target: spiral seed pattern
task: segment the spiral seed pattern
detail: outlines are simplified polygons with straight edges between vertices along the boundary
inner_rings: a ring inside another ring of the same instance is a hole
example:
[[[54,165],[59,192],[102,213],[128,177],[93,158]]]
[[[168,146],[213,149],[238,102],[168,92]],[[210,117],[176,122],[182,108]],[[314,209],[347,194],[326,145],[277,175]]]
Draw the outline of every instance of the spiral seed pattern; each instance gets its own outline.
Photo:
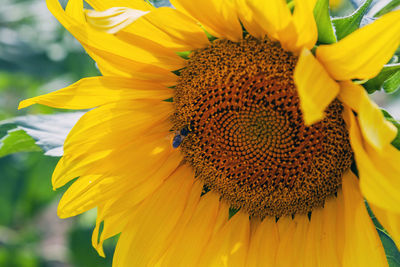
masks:
[[[348,169],[352,161],[352,153],[346,128],[342,116],[342,105],[337,99],[327,108],[325,119],[311,126],[304,125],[299,105],[299,100],[293,78],[293,72],[298,58],[283,50],[278,43],[265,39],[260,40],[248,37],[237,43],[224,40],[216,41],[207,48],[193,52],[186,68],[181,71],[180,79],[177,85],[174,100],[176,110],[173,119],[175,132],[187,126],[191,130],[181,143],[181,150],[187,162],[193,167],[196,177],[203,180],[208,188],[217,192],[234,208],[244,209],[252,216],[258,217],[292,215],[296,213],[305,213],[323,205],[325,199],[336,192],[340,186],[342,174]]]

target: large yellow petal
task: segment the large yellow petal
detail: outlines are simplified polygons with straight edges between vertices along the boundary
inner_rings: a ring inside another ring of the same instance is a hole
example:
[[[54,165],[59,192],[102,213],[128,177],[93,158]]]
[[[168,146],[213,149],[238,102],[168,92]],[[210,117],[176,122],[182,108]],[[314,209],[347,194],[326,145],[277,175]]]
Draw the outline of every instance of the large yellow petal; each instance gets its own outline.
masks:
[[[318,31],[313,12],[316,0],[295,0],[295,7],[293,15],[293,19],[297,32],[298,39],[295,45],[300,51],[304,48],[309,49],[313,48],[318,38]],[[297,48],[293,48],[294,51]]]
[[[263,29],[268,36],[268,37],[279,41],[284,49],[291,50],[296,44],[298,38],[295,25],[293,20],[292,15],[287,5],[286,1],[282,0],[273,0],[268,2],[268,4],[261,0],[247,0],[247,4],[249,8],[250,12],[252,12],[251,20],[248,20],[248,24],[251,23],[253,24],[258,23]],[[252,23],[252,19],[254,23]]]
[[[238,211],[213,237],[210,241],[203,254],[198,265],[206,267],[213,266],[218,266],[241,267],[245,265],[246,257],[249,244],[250,226],[249,217],[247,213]]]
[[[210,44],[204,31],[196,21],[179,11],[171,8],[161,7],[140,18],[123,31],[145,37],[166,47],[179,51],[187,51],[205,47]]]
[[[336,201],[336,205],[334,205],[333,209],[336,209],[336,221],[335,219],[337,235],[336,233],[337,242],[335,243],[337,252],[338,253],[339,261],[341,262],[343,258],[344,249],[344,245],[346,241],[345,231],[346,225],[346,223],[344,219],[345,217],[345,205],[343,193],[342,188],[340,188],[337,193]]]
[[[104,11],[100,11],[88,10],[85,11],[86,19],[91,26],[97,30],[112,34],[116,33],[128,26],[135,21],[144,15],[148,13],[148,11],[144,11],[132,9],[124,7],[114,7]]]
[[[141,204],[131,221],[122,232],[117,245],[113,261],[113,266],[149,266],[151,259],[161,257],[171,242],[176,230],[176,226],[183,217],[186,209],[192,214],[199,201],[202,187],[200,183],[195,183],[192,171],[190,167],[182,165],[162,186]]]
[[[386,146],[384,150],[381,152],[375,149],[366,142],[363,142],[363,140],[359,126],[354,116],[349,109],[345,109],[345,117],[346,121],[349,125],[350,140],[354,153],[360,179],[360,187],[363,194],[369,202],[383,209],[386,209],[395,212],[400,212],[400,195],[398,191],[400,187],[400,167],[397,162],[400,162],[400,151],[395,148],[391,145]]]
[[[376,229],[366,209],[366,207],[360,191],[357,179],[351,171],[349,171],[344,174],[342,187],[343,187],[344,210],[345,236],[344,252],[343,253],[342,266],[346,267],[347,266],[388,266],[384,250]]]
[[[155,152],[171,151],[172,149],[169,138],[173,138],[169,130],[171,126],[168,117],[168,104],[164,102],[157,105],[153,102],[147,103],[147,108],[144,100],[139,102],[125,102],[129,107],[120,107],[121,103],[106,105],[90,111],[83,116],[71,131],[66,140],[64,146],[64,155],[57,166],[53,174],[53,183],[54,187],[59,187],[75,177],[83,175],[86,170],[93,169],[91,174],[103,174],[99,171],[108,167],[113,170],[126,164],[125,168],[130,166],[130,158],[136,153],[140,156],[139,148],[146,148],[141,152],[149,154],[149,158],[159,157],[161,153],[153,153],[153,149],[159,149]],[[136,105],[139,110],[134,110]],[[127,158],[118,159],[123,156]],[[117,159],[111,161],[106,159]],[[134,148],[135,145],[139,147]]]
[[[127,69],[126,72],[129,72],[129,68],[134,68],[137,63],[139,69],[141,64],[148,65],[152,65],[171,70],[176,70],[184,66],[184,60],[171,51],[144,38],[136,40],[135,44],[124,42],[112,35],[94,30],[86,23],[75,17],[71,16],[64,11],[57,0],[47,0],[48,8],[66,29],[70,31],[85,47],[93,58],[97,61],[97,56],[111,62],[108,64],[116,63],[111,60],[112,55],[123,59],[119,64],[122,69]],[[82,0],[70,0],[73,1],[82,2]],[[117,68],[118,66],[113,66]]]
[[[183,0],[171,0],[171,4],[180,11],[182,11],[188,14],[198,21],[212,35],[219,38],[228,39],[232,41],[239,41],[242,37],[242,28],[239,22],[235,6],[232,0],[205,0],[201,1]]]
[[[400,249],[400,212],[395,213],[395,212],[388,211],[384,209],[382,209],[370,203],[369,202],[370,208],[371,206],[372,211],[378,220],[382,225],[388,232],[396,244],[398,249],[399,247]]]
[[[248,0],[236,0],[237,11],[241,22],[246,30],[247,31],[253,36],[257,38],[261,38],[265,36],[267,33],[260,24],[257,19],[257,15],[249,8],[248,4]]]
[[[173,85],[177,77],[167,70],[156,66],[140,63],[138,61],[136,65],[127,68],[123,63],[130,64],[124,57],[94,48],[83,44],[89,55],[96,61],[99,68],[103,75],[116,76],[123,76],[135,78],[140,80],[145,79],[150,79],[154,81],[159,81],[164,84]],[[83,0],[70,0],[67,5],[65,10],[65,14],[81,24],[86,25],[86,18],[83,11]],[[140,1],[142,4],[134,0],[129,6],[138,6],[134,9],[145,10],[151,10],[144,7],[149,4]],[[114,7],[107,1],[102,4],[106,4],[110,8]],[[118,0],[121,4],[122,7],[127,5],[122,5],[125,0]]]
[[[320,258],[321,259],[320,266],[324,263],[328,263],[327,267],[330,266],[339,266],[340,259],[342,258],[342,251],[337,249],[339,247],[343,247],[342,239],[338,237],[343,234],[340,230],[340,226],[338,226],[337,221],[338,217],[341,217],[342,213],[340,213],[338,203],[338,198],[331,197],[325,201],[324,209],[323,207],[322,212],[322,236],[324,237],[319,240],[321,241]],[[341,192],[337,193],[341,195]]]
[[[53,107],[67,109],[90,109],[102,105],[118,101],[122,101],[132,99],[159,99],[160,101],[169,98],[173,95],[172,91],[160,84],[151,82],[119,77],[107,77],[101,76],[97,77],[85,78],[67,87],[51,93],[35,97],[22,101],[19,106],[19,109],[24,108],[33,104],[41,104]]]
[[[318,47],[316,54],[318,59],[325,67],[330,74],[337,80],[364,79],[370,79],[376,76],[382,68],[390,59],[400,44],[400,11],[393,11],[383,16],[374,22],[354,32],[341,40],[337,43],[329,45],[322,45]]]
[[[228,206],[222,203],[218,194],[210,192],[201,198],[198,205],[195,210],[193,215],[184,227],[180,227],[175,239],[168,249],[162,261],[162,266],[174,266],[179,267],[194,266],[199,261],[201,261],[200,257],[202,252],[208,244],[209,241],[215,229],[214,228],[219,226],[217,223],[218,216],[221,212],[225,214],[226,222],[228,219]]]
[[[97,206],[102,206],[108,203],[112,200],[114,203],[110,204],[110,208],[115,213],[130,210],[136,205],[142,201],[160,187],[164,181],[175,171],[181,162],[182,158],[178,151],[169,155],[158,162],[154,162],[155,166],[148,166],[151,168],[141,168],[141,172],[126,170],[127,174],[115,176],[101,175],[92,175],[88,174],[79,178],[67,190],[60,201],[58,208],[58,215],[63,218],[74,216]]]
[[[312,211],[311,217],[308,228],[307,237],[304,242],[304,257],[304,266],[328,266],[331,262],[325,262],[323,256],[321,255],[323,252],[329,255],[333,253],[333,250],[328,250],[322,246],[322,240],[325,238],[326,234],[332,234],[330,233],[326,233],[323,228],[323,209],[319,208]],[[332,220],[336,217],[332,217],[331,220]]]
[[[343,238],[343,232],[338,231],[339,227],[337,221],[338,217],[342,218],[337,198],[333,196],[326,200],[323,208],[318,208],[312,211],[310,224],[308,228],[308,232],[307,239],[304,246],[305,246],[304,266],[321,266],[332,267],[341,266],[342,253],[338,251],[337,247],[343,247],[343,242],[339,241]]]
[[[97,66],[103,75],[114,76],[123,76],[135,78],[142,80],[143,79],[150,79],[154,81],[159,81],[165,84],[173,85],[173,83],[177,77],[167,70],[156,66],[137,62],[136,65],[127,66],[132,63],[124,57],[93,47],[87,45],[83,43],[83,45],[90,56],[97,62]],[[65,13],[68,17],[83,25],[87,24],[86,18],[83,11],[83,0],[70,0],[66,6]],[[130,6],[134,6],[138,5],[137,9],[142,10],[149,10],[136,1],[132,1]],[[111,2],[106,2],[102,3],[112,8]],[[124,4],[124,0],[118,1],[118,3]],[[57,8],[55,10],[56,12],[63,11]],[[149,5],[147,3],[141,2],[145,5]]]
[[[96,10],[100,11],[104,11],[110,8],[117,7],[124,7],[146,11],[154,10],[155,8],[150,4],[145,1],[139,0],[85,0],[86,2]]]
[[[79,120],[67,137],[64,144],[64,155],[68,155],[73,158],[79,155],[89,155],[98,151],[106,150],[110,149],[115,150],[124,148],[151,135],[167,137],[173,135],[170,132],[171,124],[169,117],[172,111],[172,106],[170,103],[141,100],[139,101],[126,101],[102,106],[88,112],[83,116]],[[166,142],[170,142],[167,138]]]
[[[301,54],[294,73],[294,79],[299,95],[301,108],[306,125],[310,125],[324,118],[324,111],[335,98],[339,92],[339,86],[328,74],[325,70],[315,58],[310,51],[304,49]]]
[[[136,142],[125,144],[119,140],[120,145],[113,150],[105,148],[95,148],[89,147],[88,152],[78,151],[70,156],[72,152],[64,156],[57,165],[52,177],[53,187],[58,188],[78,176],[93,175],[93,177],[116,176],[127,176],[128,174],[137,175],[137,182],[142,181],[145,175],[141,175],[141,171],[147,170],[155,170],[150,164],[162,164],[173,151],[169,140],[165,140],[165,135],[160,134],[156,135],[152,134],[147,138],[137,138]],[[132,164],[131,158],[139,162],[145,155],[149,156],[147,161],[137,166]],[[150,140],[157,138],[161,140]],[[89,151],[94,149],[94,152]]]
[[[279,228],[279,224],[284,223],[287,228],[285,231],[279,231],[279,242],[277,250],[276,261],[275,266],[281,267],[292,266],[304,266],[305,256],[305,244],[309,238],[307,236],[310,223],[307,215],[296,215],[294,219],[291,218],[291,216],[286,216],[279,219],[277,223]],[[290,220],[289,222],[285,222],[285,220]]]
[[[264,267],[275,266],[276,258],[276,254],[279,243],[279,235],[277,225],[275,218],[267,217],[260,224],[256,226],[256,230],[251,234],[250,243],[246,266],[251,267],[255,266]]]
[[[360,85],[355,84],[349,81],[345,82],[341,82],[340,85],[341,88],[339,97],[341,101],[357,112],[358,116],[357,116],[363,136],[367,141],[377,149],[381,151],[394,140],[397,134],[397,128],[391,123],[385,119],[383,114],[379,108],[369,97],[364,88]]]
[[[103,248],[103,244],[105,240],[120,233],[122,231],[129,221],[130,216],[132,215],[132,211],[126,211],[123,213],[117,213],[103,220],[101,216],[102,208],[98,206],[98,212],[96,220],[96,225],[93,231],[92,236],[92,246],[96,249],[100,256],[105,257],[105,254]],[[100,228],[101,224],[103,226],[101,233]]]

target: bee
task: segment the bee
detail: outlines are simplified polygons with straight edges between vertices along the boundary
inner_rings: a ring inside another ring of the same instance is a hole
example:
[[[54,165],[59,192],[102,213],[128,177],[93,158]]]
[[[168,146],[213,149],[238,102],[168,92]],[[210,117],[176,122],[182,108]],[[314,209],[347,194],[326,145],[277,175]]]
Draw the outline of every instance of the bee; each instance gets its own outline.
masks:
[[[174,137],[172,143],[173,148],[178,148],[184,139],[190,132],[191,130],[189,126],[185,126],[185,127],[181,129],[182,130],[176,132]]]

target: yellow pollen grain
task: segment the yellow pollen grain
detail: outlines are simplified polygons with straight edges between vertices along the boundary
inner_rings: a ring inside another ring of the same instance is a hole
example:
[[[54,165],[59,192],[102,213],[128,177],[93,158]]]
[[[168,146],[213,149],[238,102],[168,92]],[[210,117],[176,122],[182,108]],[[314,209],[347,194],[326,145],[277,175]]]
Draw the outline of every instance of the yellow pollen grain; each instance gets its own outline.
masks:
[[[193,168],[197,178],[203,180],[207,188],[216,192],[234,208],[245,210],[252,216],[258,217],[292,215],[298,213],[305,213],[323,205],[326,198],[336,192],[340,186],[342,174],[350,167],[352,160],[352,152],[342,115],[343,106],[337,99],[327,108],[325,119],[311,126],[305,126],[299,106],[299,100],[293,79],[293,72],[297,62],[297,57],[283,50],[279,43],[265,39],[259,40],[249,36],[239,42],[218,40],[206,48],[194,51],[188,61],[186,68],[182,70],[176,89],[174,98],[175,112],[173,118],[174,132],[189,126],[191,130],[181,143],[181,150],[186,160]]]

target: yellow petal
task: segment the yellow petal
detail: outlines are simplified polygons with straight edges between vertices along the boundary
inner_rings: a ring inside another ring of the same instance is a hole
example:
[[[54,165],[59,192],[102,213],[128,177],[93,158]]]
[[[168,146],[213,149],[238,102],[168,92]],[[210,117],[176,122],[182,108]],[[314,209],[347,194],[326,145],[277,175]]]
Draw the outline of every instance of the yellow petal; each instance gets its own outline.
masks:
[[[176,235],[174,242],[170,245],[162,263],[162,266],[179,266],[183,267],[188,266],[194,266],[200,259],[201,254],[207,245],[213,233],[214,228],[216,225],[218,215],[221,211],[228,214],[228,210],[221,207],[219,194],[210,192],[201,198],[195,210],[193,215],[184,227],[180,227],[179,231]]]
[[[48,8],[64,27],[74,35],[85,47],[93,58],[97,61],[101,58],[111,64],[116,68],[122,69],[122,71],[129,72],[129,68],[144,68],[143,64],[148,65],[152,65],[173,70],[181,68],[184,64],[184,60],[171,51],[160,46],[146,39],[140,39],[135,43],[127,43],[120,40],[112,35],[94,30],[88,24],[66,14],[57,0],[47,0]],[[119,67],[117,65],[116,59],[120,59]],[[81,2],[83,0],[72,0]],[[101,59],[99,63],[104,63]],[[115,57],[114,61],[111,57]]]
[[[304,246],[305,246],[304,266],[321,266],[332,267],[341,266],[342,254],[338,251],[337,247],[343,247],[344,243],[340,241],[343,237],[343,232],[338,231],[339,227],[337,221],[338,217],[342,218],[337,198],[333,196],[326,200],[323,208],[318,208],[312,211],[310,224],[308,228],[308,232],[307,239]]]
[[[295,45],[298,38],[295,25],[293,20],[292,15],[287,5],[286,1],[282,0],[273,0],[268,2],[268,6],[263,0],[247,0],[247,4],[249,8],[252,13],[252,17],[254,21],[260,25],[268,36],[268,37],[279,41],[284,49],[288,50],[292,49]]]
[[[338,253],[339,261],[341,262],[343,258],[344,249],[344,245],[346,241],[345,231],[346,225],[344,218],[345,218],[345,206],[343,193],[342,188],[340,188],[337,193],[336,202],[336,214],[336,221],[335,219],[337,235],[336,233],[337,241],[335,245],[336,245],[336,249]]]
[[[24,108],[33,104],[41,104],[57,108],[70,109],[88,109],[113,102],[131,99],[155,99],[164,100],[172,96],[172,91],[163,86],[158,83],[137,80],[119,77],[107,77],[102,76],[98,77],[85,78],[67,87],[48,94],[28,99],[20,102],[19,109]]]
[[[363,142],[363,140],[359,126],[354,116],[349,109],[345,109],[345,114],[346,121],[349,125],[350,140],[354,153],[360,179],[360,188],[367,201],[381,208],[395,212],[400,212],[400,195],[398,189],[400,186],[400,167],[397,162],[400,162],[400,151],[395,148],[391,145],[389,145],[381,152],[376,150],[366,142]]]
[[[133,209],[138,204],[160,187],[165,180],[176,170],[182,160],[182,158],[178,151],[169,155],[158,162],[156,166],[150,166],[150,168],[141,168],[142,173],[128,171],[129,175],[110,176],[106,175],[88,175],[78,178],[67,190],[60,201],[58,208],[58,215],[62,218],[71,217],[84,212],[95,207],[110,204],[110,208],[115,213]],[[112,200],[113,204],[108,203]]]
[[[307,237],[304,242],[303,247],[304,245],[304,266],[317,266],[326,265],[330,264],[329,261],[325,261],[321,254],[324,253],[329,254],[327,255],[331,254],[335,251],[329,250],[322,246],[322,240],[326,238],[326,234],[332,234],[330,233],[325,233],[323,226],[323,208],[318,208],[312,211],[311,217],[308,228]],[[334,220],[335,217],[332,217],[331,220]]]
[[[275,266],[277,248],[279,244],[279,237],[277,225],[275,218],[267,217],[261,223],[252,234],[250,239],[251,241],[250,243],[246,266],[250,267],[255,266],[264,267]]]
[[[329,45],[323,45],[319,46],[316,53],[319,61],[324,65],[327,70],[336,80],[365,79],[370,79],[376,76],[393,55],[400,43],[400,11],[393,11],[383,16],[374,22],[354,32],[341,40],[337,43]]]
[[[295,7],[293,15],[293,19],[297,32],[298,39],[296,43],[296,47],[301,51],[302,48],[310,49],[313,48],[318,38],[318,31],[313,12],[316,0],[295,0]]]
[[[171,8],[161,7],[140,18],[128,27],[124,29],[124,31],[141,36],[143,36],[166,47],[180,51],[188,51],[205,47],[210,44],[204,31],[196,21],[179,11]]]
[[[324,118],[324,111],[335,98],[339,92],[339,85],[331,78],[320,64],[308,50],[304,49],[301,54],[294,73],[294,79],[299,95],[301,108],[306,125],[310,125]]]
[[[198,265],[206,267],[211,266],[218,266],[241,267],[245,265],[246,256],[249,244],[250,226],[248,214],[240,211],[232,217],[215,235],[209,243]]]
[[[69,0],[65,8],[65,13],[69,16],[73,17],[78,21],[81,23],[82,23],[85,21],[85,17],[83,12],[84,8],[84,6],[83,1],[79,0]]]
[[[388,266],[384,250],[374,225],[366,209],[366,207],[360,191],[357,179],[351,171],[349,171],[344,174],[342,187],[343,187],[344,210],[345,236],[345,244],[342,262],[344,267],[349,266]]]
[[[128,26],[136,20],[149,12],[139,10],[131,9],[123,7],[114,7],[103,11],[99,11],[87,10],[85,11],[86,19],[91,26],[98,30],[113,34]]]
[[[232,0],[205,0],[201,1],[183,0],[170,0],[171,4],[180,11],[182,11],[188,14],[198,21],[212,35],[219,38],[228,39],[232,41],[239,41],[242,37],[242,28],[239,22],[235,6]]]
[[[171,124],[169,117],[173,111],[173,107],[171,103],[160,101],[153,101],[145,99],[141,99],[136,101],[123,101],[101,106],[88,112],[82,116],[66,138],[64,145],[64,155],[69,155],[81,151],[84,153],[99,151],[92,144],[102,149],[117,149],[137,141],[150,135],[170,135]]]
[[[130,216],[132,212],[130,211],[123,213],[114,214],[114,215],[104,220],[100,219],[99,214],[101,214],[101,209],[99,206],[98,211],[98,215],[96,221],[96,226],[93,231],[92,238],[92,246],[96,249],[100,256],[105,257],[105,254],[102,246],[105,240],[120,233],[124,228],[129,221]],[[102,221],[103,223],[103,227],[100,234],[100,227]],[[101,235],[99,239],[99,234]]]
[[[75,177],[80,176],[90,169],[93,169],[91,174],[98,174],[100,170],[110,168],[108,171],[114,170],[119,171],[118,167],[126,167],[130,170],[131,163],[130,159],[137,153],[138,159],[140,161],[140,153],[147,153],[150,159],[160,157],[162,153],[173,150],[169,138],[173,138],[169,130],[171,126],[168,118],[169,114],[168,109],[168,105],[160,105],[151,102],[146,105],[136,104],[140,110],[134,110],[135,102],[127,102],[131,107],[122,107],[119,111],[118,108],[122,103],[106,105],[90,111],[83,116],[71,131],[65,142],[64,149],[64,155],[57,166],[53,174],[53,184],[56,188],[64,184]],[[167,110],[162,111],[162,106],[164,106]],[[157,153],[152,153],[157,148]],[[125,121],[130,121],[129,125]],[[139,167],[151,162],[147,162]],[[144,150],[139,152],[142,147]],[[135,145],[139,147],[134,148]]]
[[[397,213],[385,210],[378,207],[370,203],[369,204],[374,214],[378,220],[382,225],[388,232],[397,246],[398,249],[400,246],[400,214],[399,212]]]
[[[343,247],[343,244],[338,236],[342,234],[338,229],[339,227],[337,224],[337,218],[341,216],[341,213],[339,213],[338,208],[337,198],[332,197],[326,200],[324,207],[322,210],[322,233],[320,252],[320,265],[323,265],[323,263],[328,263],[327,266],[340,266],[340,259],[342,258],[342,254],[337,249],[338,246]]]
[[[358,119],[363,136],[367,141],[377,149],[381,151],[389,144],[393,141],[397,134],[397,128],[391,123],[385,119],[383,114],[377,105],[371,100],[363,87],[349,81],[347,82],[341,82],[340,85],[341,88],[339,97],[341,101],[358,113]]]
[[[100,11],[104,11],[110,8],[117,7],[125,7],[138,10],[147,11],[154,10],[155,8],[150,4],[145,1],[139,0],[85,0],[86,2],[96,10]]]
[[[200,198],[201,186],[195,187],[193,173],[189,166],[182,165],[171,178],[170,178],[155,192],[140,205],[139,209],[129,223],[121,233],[116,249],[113,260],[113,266],[148,266],[150,260],[155,257],[160,257],[170,243],[177,225],[186,209],[193,211],[197,204]]]
[[[305,244],[307,241],[307,234],[309,226],[309,220],[307,215],[296,215],[293,220],[290,216],[286,216],[278,220],[278,227],[281,222],[279,221],[290,220],[287,230],[279,232],[279,242],[277,250],[276,261],[276,266],[280,266],[284,267],[289,266],[303,266],[305,259]],[[287,221],[282,223],[287,224]]]
[[[150,169],[140,168],[147,173],[140,173],[135,170],[125,170],[125,173],[121,172],[119,176],[122,182],[125,183],[125,188],[120,191],[121,196],[107,207],[108,211],[105,212],[105,216],[108,213],[121,212],[134,209],[136,205],[141,203],[145,198],[149,196],[168,179],[172,177],[175,173],[183,159],[181,154],[177,151],[174,151],[154,164],[158,164],[157,168],[154,167]]]
[[[257,20],[257,18],[254,12],[253,13],[247,4],[248,0],[236,0],[236,4],[239,18],[245,29],[253,36],[257,38],[261,38],[265,36],[267,33],[262,27]]]

